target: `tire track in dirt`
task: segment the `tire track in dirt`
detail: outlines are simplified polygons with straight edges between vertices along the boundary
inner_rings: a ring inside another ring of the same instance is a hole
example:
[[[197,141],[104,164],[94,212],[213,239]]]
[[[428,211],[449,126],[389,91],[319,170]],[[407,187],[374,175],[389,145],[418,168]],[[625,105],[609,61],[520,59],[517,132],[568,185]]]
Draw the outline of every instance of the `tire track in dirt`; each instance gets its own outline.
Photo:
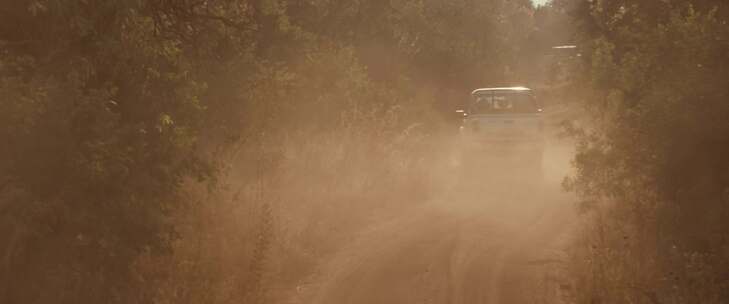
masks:
[[[547,276],[550,270],[539,262],[560,260],[575,219],[570,196],[563,193],[553,179],[543,191],[518,186],[524,179],[517,173],[513,178],[504,180],[501,175],[483,176],[462,182],[440,199],[392,217],[388,221],[374,225],[364,231],[327,261],[322,261],[322,267],[285,303],[345,304],[376,303],[380,304],[433,303],[560,303],[558,299],[539,299],[540,279]],[[493,172],[506,172],[495,168]]]
[[[524,294],[515,283],[532,284],[526,281],[534,267],[525,267],[529,261],[546,258],[543,253],[554,240],[560,238],[568,229],[567,222],[555,220],[553,214],[542,210],[534,219],[512,222],[490,218],[490,212],[461,210],[453,212],[443,205],[435,205],[410,214],[405,219],[395,219],[363,233],[359,239],[343,250],[322,269],[312,280],[308,293],[301,294],[293,303],[383,303],[523,303]],[[532,224],[528,229],[521,229],[523,223]]]

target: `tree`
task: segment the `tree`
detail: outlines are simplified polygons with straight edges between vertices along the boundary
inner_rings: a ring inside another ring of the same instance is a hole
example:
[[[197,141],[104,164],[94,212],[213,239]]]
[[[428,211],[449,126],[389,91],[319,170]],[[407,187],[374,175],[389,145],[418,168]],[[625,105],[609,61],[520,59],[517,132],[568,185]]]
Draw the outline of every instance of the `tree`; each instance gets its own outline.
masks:
[[[157,301],[232,301],[252,289],[242,277],[262,277],[260,264],[245,269],[256,274],[229,273],[213,255],[187,253],[211,252],[231,242],[239,245],[229,256],[253,255],[254,263],[265,258],[272,216],[262,211],[261,228],[238,232],[237,218],[201,218],[206,214],[225,214],[219,209],[239,201],[224,201],[227,176],[234,175],[246,184],[279,191],[288,185],[275,183],[281,168],[309,165],[315,161],[285,155],[284,142],[297,152],[325,143],[331,154],[303,155],[327,165],[320,174],[333,176],[350,169],[347,181],[333,180],[332,185],[364,183],[380,191],[360,190],[359,194],[392,192],[394,185],[404,185],[402,171],[422,169],[423,156],[415,152],[426,132],[432,132],[440,120],[437,109],[449,113],[471,89],[514,76],[533,29],[533,9],[529,1],[403,1],[161,0],[144,1],[78,0],[25,0],[5,2],[0,12],[0,139],[4,146],[0,154],[0,303],[147,303]],[[175,275],[184,274],[194,285],[175,285]],[[248,152],[241,168],[232,160],[238,151]],[[220,230],[241,233],[234,235],[210,235]],[[306,186],[306,177],[289,177]],[[140,261],[160,264],[137,267]],[[254,255],[243,249],[255,246]],[[355,170],[366,166],[367,174]]]
[[[583,70],[595,95],[584,102],[594,120],[592,126],[579,132],[580,146],[575,162],[579,173],[569,183],[587,202],[585,207],[592,212],[595,222],[587,224],[592,229],[577,248],[585,288],[580,288],[580,301],[668,303],[683,302],[721,303],[727,300],[726,266],[729,258],[726,253],[727,192],[729,188],[727,156],[729,127],[723,118],[729,114],[726,69],[729,58],[727,54],[726,6],[719,1],[675,2],[641,1],[632,3],[596,1],[577,3],[576,16],[585,57]]]
[[[2,215],[10,242],[6,243],[0,299],[7,303],[61,302],[65,303],[116,302],[126,303],[144,301],[133,292],[137,283],[129,266],[140,253],[166,254],[175,233],[167,218],[171,211],[185,204],[180,188],[186,179],[207,179],[213,175],[213,168],[200,151],[198,144],[206,106],[200,101],[210,64],[222,65],[246,51],[237,44],[252,26],[240,3],[223,1],[192,2],[144,1],[121,2],[101,1],[18,1],[5,5],[1,11],[0,44],[4,47],[0,59],[0,105],[3,109],[0,135],[7,148],[2,151]]]

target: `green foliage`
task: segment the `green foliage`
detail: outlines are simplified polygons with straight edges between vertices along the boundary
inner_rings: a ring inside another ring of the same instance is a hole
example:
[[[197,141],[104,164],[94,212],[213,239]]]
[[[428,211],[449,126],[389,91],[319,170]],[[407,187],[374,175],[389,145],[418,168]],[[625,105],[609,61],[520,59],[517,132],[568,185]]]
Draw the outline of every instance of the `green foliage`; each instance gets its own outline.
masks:
[[[530,73],[521,62],[528,52],[534,23],[530,1],[329,1],[227,0],[195,1],[26,0],[6,2],[0,10],[0,137],[4,147],[0,154],[0,303],[113,303],[261,301],[268,253],[274,249],[275,218],[304,207],[292,206],[302,197],[321,211],[339,202],[386,202],[398,199],[395,187],[427,188],[428,178],[424,141],[442,121],[437,109],[451,109],[471,88]],[[306,196],[320,182],[335,191]],[[301,251],[313,249],[302,243],[290,247]],[[325,239],[328,235],[313,233],[310,239]]]
[[[129,264],[141,253],[148,250],[155,254],[164,254],[170,250],[169,240],[176,234],[166,217],[185,200],[177,194],[186,178],[205,179],[213,173],[211,166],[197,153],[205,106],[200,101],[206,79],[197,71],[214,62],[206,55],[203,61],[200,53],[220,50],[186,49],[186,40],[205,39],[207,46],[233,41],[236,36],[218,37],[213,33],[229,29],[202,12],[216,8],[212,2],[188,15],[171,7],[160,8],[158,2],[58,1],[18,1],[3,8],[3,24],[0,39],[3,48],[0,73],[3,141],[7,146],[2,155],[3,219],[14,222],[11,231],[18,241],[4,248],[10,262],[2,273],[14,274],[5,278],[1,297],[12,303],[61,302],[136,302]],[[183,18],[188,32],[178,31]]]
[[[726,26],[726,6],[721,1],[701,1],[696,3],[685,1],[662,2],[642,1],[631,4],[611,1],[595,1],[591,3],[577,2],[581,8],[576,13],[585,58],[583,70],[594,91],[593,97],[584,101],[595,123],[580,134],[581,144],[575,162],[579,173],[567,183],[589,203],[585,208],[593,211],[589,226],[592,231],[586,233],[577,250],[582,279],[579,302],[694,303],[724,303],[727,298],[726,266],[729,261],[727,238],[729,171],[729,125],[725,119],[729,114],[727,73],[729,32]]]

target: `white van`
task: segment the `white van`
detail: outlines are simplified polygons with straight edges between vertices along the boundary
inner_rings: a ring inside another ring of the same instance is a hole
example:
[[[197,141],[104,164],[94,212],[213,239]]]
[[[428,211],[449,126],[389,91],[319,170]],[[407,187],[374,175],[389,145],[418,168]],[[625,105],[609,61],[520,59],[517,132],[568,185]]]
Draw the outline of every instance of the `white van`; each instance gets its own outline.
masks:
[[[473,91],[471,100],[466,109],[458,111],[463,117],[460,129],[462,152],[466,152],[469,158],[477,158],[493,156],[509,156],[526,161],[532,164],[538,163],[540,167],[544,143],[543,134],[542,107],[535,97],[531,89],[524,87],[504,87],[500,88],[482,88]]]

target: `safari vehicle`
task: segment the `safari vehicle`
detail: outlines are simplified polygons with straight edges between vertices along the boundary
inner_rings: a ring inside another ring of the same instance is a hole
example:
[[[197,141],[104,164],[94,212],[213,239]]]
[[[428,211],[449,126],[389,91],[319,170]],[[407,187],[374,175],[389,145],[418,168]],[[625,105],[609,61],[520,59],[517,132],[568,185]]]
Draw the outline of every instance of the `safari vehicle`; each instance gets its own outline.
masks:
[[[471,100],[466,109],[457,111],[463,117],[460,129],[460,146],[462,162],[473,162],[480,159],[488,159],[508,157],[530,167],[538,166],[541,171],[542,154],[544,145],[543,134],[542,108],[530,88],[522,87],[504,87],[502,88],[482,88],[473,91]]]

